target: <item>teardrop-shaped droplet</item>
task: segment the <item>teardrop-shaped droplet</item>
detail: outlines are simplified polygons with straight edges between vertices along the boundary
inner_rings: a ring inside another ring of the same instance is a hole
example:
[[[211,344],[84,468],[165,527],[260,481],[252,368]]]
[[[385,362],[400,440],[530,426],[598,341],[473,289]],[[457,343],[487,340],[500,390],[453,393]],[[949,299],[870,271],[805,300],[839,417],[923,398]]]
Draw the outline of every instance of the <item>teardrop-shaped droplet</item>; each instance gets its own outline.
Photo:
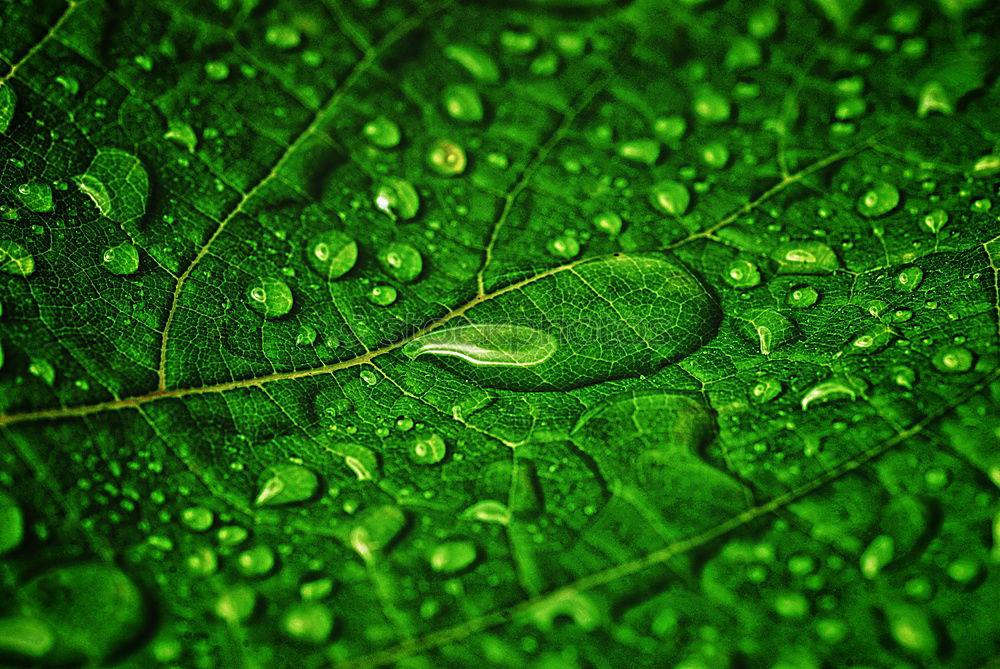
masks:
[[[261,475],[258,485],[258,493],[254,501],[255,506],[272,506],[295,503],[305,501],[314,496],[318,488],[319,483],[316,474],[311,470],[303,466],[292,463],[280,463],[267,468]]]
[[[731,262],[726,268],[724,276],[725,280],[732,286],[739,289],[747,289],[752,288],[760,284],[761,280],[760,272],[755,264],[745,259],[738,259]]]
[[[367,295],[368,300],[374,305],[384,307],[392,305],[396,300],[398,296],[398,292],[396,288],[390,285],[384,284],[379,284],[372,287],[369,291]]]
[[[896,278],[896,282],[895,286],[897,290],[904,292],[912,292],[919,286],[923,278],[924,273],[922,269],[915,265],[911,265],[902,269]]]
[[[665,180],[654,185],[652,189],[652,201],[655,207],[671,215],[680,216],[686,213],[690,203],[690,193],[685,185],[677,181]]]
[[[357,523],[349,533],[348,541],[351,546],[365,562],[371,562],[391,545],[393,541],[402,531],[406,524],[406,517],[400,509],[394,506],[380,506],[368,510],[359,517]]]
[[[396,178],[385,178],[376,192],[374,200],[376,208],[392,217],[407,220],[414,218],[419,210],[420,202],[419,196],[413,185],[408,181]]]
[[[476,79],[488,83],[495,83],[499,81],[499,69],[494,59],[489,54],[478,48],[466,45],[447,45],[443,51],[445,57],[455,61]]]

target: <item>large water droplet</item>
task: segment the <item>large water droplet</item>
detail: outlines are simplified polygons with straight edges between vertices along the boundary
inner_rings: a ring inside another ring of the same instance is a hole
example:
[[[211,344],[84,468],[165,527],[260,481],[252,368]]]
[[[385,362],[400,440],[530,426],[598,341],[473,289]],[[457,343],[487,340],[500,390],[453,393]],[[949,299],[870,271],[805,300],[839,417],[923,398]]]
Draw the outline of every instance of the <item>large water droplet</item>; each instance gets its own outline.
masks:
[[[724,276],[725,280],[732,286],[739,289],[747,289],[752,288],[760,284],[761,278],[760,272],[755,264],[747,260],[738,259],[731,262],[726,268]]]
[[[314,235],[306,246],[306,258],[311,268],[322,277],[332,280],[340,277],[352,269],[356,263],[358,255],[358,249],[355,241],[342,232],[331,230]]]
[[[279,318],[287,314],[293,306],[293,298],[291,290],[285,282],[279,279],[271,277],[266,277],[257,280],[251,284],[248,290],[248,295],[250,306],[266,318]]]
[[[416,338],[403,348],[403,353],[412,359],[425,354],[456,357],[473,365],[528,366],[540,364],[551,357],[557,346],[555,340],[548,334],[526,326],[482,324],[462,326],[436,330]]]
[[[0,240],[0,272],[14,275],[27,276],[33,273],[35,266],[35,262],[32,254],[20,243],[8,240]]]
[[[38,181],[31,181],[20,185],[16,189],[18,197],[24,206],[31,211],[39,213],[51,212],[54,208],[52,189],[49,184]]]
[[[408,220],[414,218],[419,210],[420,202],[418,193],[410,182],[402,179],[394,178],[385,178],[376,192],[374,200],[376,208],[385,213],[394,219]]]
[[[332,632],[334,621],[334,616],[328,607],[317,603],[300,603],[292,606],[284,615],[282,619],[282,627],[286,635],[296,641],[317,645],[326,642]]]
[[[100,148],[85,172],[76,178],[80,190],[90,197],[102,215],[118,224],[137,220],[143,216],[146,210],[149,188],[149,180],[146,170],[138,158],[131,154],[116,148]]]
[[[904,292],[912,292],[919,286],[923,278],[924,272],[920,267],[913,265],[903,268],[897,276],[895,286],[897,290]]]
[[[958,346],[951,346],[940,349],[933,357],[932,362],[937,369],[946,373],[958,373],[965,372],[971,369],[975,359],[973,354],[966,348]]]
[[[390,243],[378,255],[379,261],[385,271],[397,280],[408,283],[414,281],[420,274],[423,268],[423,261],[420,252],[412,246],[401,243]]]

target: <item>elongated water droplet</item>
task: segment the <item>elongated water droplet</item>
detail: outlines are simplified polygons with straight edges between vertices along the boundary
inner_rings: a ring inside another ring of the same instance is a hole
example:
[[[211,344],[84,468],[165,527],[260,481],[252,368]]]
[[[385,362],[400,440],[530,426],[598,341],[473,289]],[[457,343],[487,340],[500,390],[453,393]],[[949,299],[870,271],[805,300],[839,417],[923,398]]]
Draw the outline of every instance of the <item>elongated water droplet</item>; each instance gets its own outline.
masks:
[[[420,203],[419,195],[413,185],[408,181],[396,178],[385,178],[376,192],[374,200],[376,208],[395,219],[409,220],[415,217],[419,209]]]
[[[28,276],[32,274],[35,268],[35,262],[32,254],[20,243],[9,240],[0,240],[0,272],[13,275]]]
[[[465,151],[459,144],[447,139],[439,139],[432,144],[427,155],[427,163],[432,170],[443,176],[456,176],[461,174],[465,171],[467,164],[467,159]]]
[[[504,525],[509,525],[512,515],[510,511],[506,505],[498,501],[492,500],[483,500],[472,505],[463,511],[461,515],[464,518],[473,519],[482,522],[492,523]]]
[[[500,75],[498,66],[492,57],[480,49],[464,45],[449,45],[444,48],[443,52],[446,57],[455,61],[471,74],[476,79],[488,83],[495,83],[499,81]]]
[[[972,172],[974,177],[988,177],[1000,173],[1000,155],[996,154],[989,154],[978,158],[973,167]]]
[[[903,648],[909,652],[928,657],[934,654],[938,646],[938,640],[927,614],[921,607],[900,603],[886,605],[885,612],[893,639]]]
[[[45,382],[48,385],[53,385],[56,375],[56,371],[53,365],[48,361],[44,359],[33,359],[28,366],[28,372]]]
[[[76,178],[80,190],[90,197],[102,215],[118,224],[137,220],[145,214],[149,192],[149,181],[147,171],[136,156],[116,148],[100,148],[85,172]]]
[[[365,562],[370,562],[376,559],[378,555],[388,549],[393,541],[402,531],[406,524],[406,516],[399,508],[392,506],[380,506],[368,510],[359,517],[357,523],[349,533],[348,541],[351,546]]]
[[[255,506],[274,506],[305,501],[314,496],[318,488],[319,482],[315,472],[303,466],[291,463],[283,463],[270,466],[262,473],[258,483],[258,493],[254,501]]]
[[[306,246],[306,258],[311,268],[322,277],[332,280],[342,276],[353,268],[356,263],[358,255],[358,249],[355,241],[342,232],[332,230],[316,234]]]
[[[631,161],[647,165],[651,165],[655,164],[660,154],[660,143],[653,139],[644,138],[628,141],[621,144],[618,151],[620,156]]]
[[[109,248],[103,253],[102,258],[103,265],[107,271],[113,274],[120,275],[129,275],[134,273],[138,270],[139,264],[139,256],[138,251],[135,246],[128,242],[124,242],[115,246]]]
[[[872,540],[860,557],[860,569],[863,576],[868,579],[872,579],[879,574],[881,570],[891,562],[894,556],[895,543],[891,536],[885,535],[879,535]]]
[[[41,659],[50,652],[55,644],[55,632],[51,626],[44,622],[32,617],[16,615],[0,618],[0,653],[17,663],[26,659]]]
[[[5,81],[0,84],[0,134],[6,134],[13,119],[16,107],[16,103],[17,97],[9,83]]]
[[[378,259],[384,270],[397,280],[408,283],[414,281],[420,274],[423,268],[423,261],[420,252],[412,246],[401,243],[391,243],[378,254]]]
[[[772,257],[779,263],[778,272],[788,274],[827,274],[840,268],[840,262],[833,250],[827,245],[820,242],[804,241],[786,243],[781,245],[772,253]]]
[[[888,326],[880,324],[870,329],[851,340],[849,352],[871,354],[883,349],[894,339],[894,333]]]
[[[450,540],[438,544],[431,552],[428,560],[432,569],[437,572],[450,574],[464,570],[477,559],[477,550],[475,544],[467,540]]]
[[[345,466],[353,472],[359,481],[372,480],[378,475],[378,460],[374,452],[363,446],[349,442],[331,442],[323,444],[324,449],[333,454],[342,458]]]
[[[523,367],[540,364],[551,357],[557,346],[555,340],[546,333],[526,326],[482,324],[478,325],[458,326],[453,328],[437,330],[418,337],[404,346],[402,352],[411,359],[425,354],[456,357],[473,365],[480,366],[494,365]]]
[[[187,149],[190,153],[194,152],[197,146],[197,136],[194,129],[187,123],[175,120],[171,120],[168,125],[168,130],[164,133],[163,138],[175,141]]]
[[[482,99],[477,91],[473,87],[462,84],[454,84],[445,88],[442,94],[443,106],[448,115],[457,120],[465,122],[476,123],[482,121],[485,113]]]
[[[837,399],[847,398],[854,402],[859,393],[863,393],[867,385],[859,379],[842,376],[832,378],[818,384],[803,395],[801,402],[801,409],[806,410],[811,404],[822,404]]]
[[[761,354],[768,355],[778,348],[796,340],[798,336],[797,328],[791,320],[777,312],[772,310],[762,310],[748,320],[751,331],[751,339],[758,343]]]
[[[54,207],[52,189],[49,184],[38,181],[32,181],[19,185],[16,190],[18,197],[24,206],[31,211],[38,213],[44,213],[53,211]]]

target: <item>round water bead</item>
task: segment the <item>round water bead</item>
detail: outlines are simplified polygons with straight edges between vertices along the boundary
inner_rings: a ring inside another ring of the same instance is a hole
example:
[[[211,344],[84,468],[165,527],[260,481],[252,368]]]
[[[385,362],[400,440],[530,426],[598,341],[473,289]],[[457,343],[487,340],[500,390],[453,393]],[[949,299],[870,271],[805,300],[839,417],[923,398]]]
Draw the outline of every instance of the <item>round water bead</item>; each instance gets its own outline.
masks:
[[[857,209],[862,215],[872,218],[880,217],[890,212],[897,207],[900,201],[900,195],[898,190],[894,185],[887,182],[879,182],[863,194],[857,202]]]
[[[974,356],[971,351],[963,347],[957,346],[950,346],[942,349],[937,352],[932,359],[932,362],[937,369],[943,372],[952,373],[958,373],[965,372],[971,369],[974,361]]]
[[[278,318],[288,314],[293,305],[293,297],[289,286],[282,280],[271,277],[265,277],[257,280],[251,284],[248,290],[248,297],[251,308],[260,313],[266,318]]]
[[[330,230],[318,234],[311,238],[306,247],[306,258],[311,268],[322,277],[329,279],[336,279],[343,275],[353,268],[356,263],[358,255],[358,248],[355,240],[340,231]]]
[[[467,164],[467,157],[465,151],[459,144],[447,139],[439,139],[432,144],[427,155],[427,164],[434,171],[443,176],[456,176],[461,174],[465,171]]]
[[[571,235],[565,234],[548,241],[547,248],[550,254],[559,258],[566,259],[571,259],[577,256],[580,252],[580,245],[577,239]]]
[[[813,287],[806,285],[799,285],[793,287],[788,296],[788,305],[799,308],[806,308],[815,304],[819,297],[818,291]]]
[[[364,125],[362,132],[366,139],[374,145],[383,148],[392,148],[398,146],[401,140],[401,131],[397,123],[383,116],[379,116]]]
[[[398,291],[393,286],[384,284],[379,284],[371,288],[367,296],[368,300],[373,304],[384,307],[393,304],[396,300],[398,296]]]
[[[139,257],[137,249],[131,243],[123,242],[104,251],[102,258],[102,263],[106,270],[113,274],[120,275],[130,275],[137,271],[139,266]]]
[[[611,236],[615,236],[619,234],[622,228],[622,219],[617,213],[611,212],[603,212],[594,217],[594,223],[595,227]]]
[[[738,259],[731,262],[726,268],[724,277],[728,284],[736,288],[743,289],[752,288],[760,284],[761,278],[759,270],[755,264],[745,259]]]
[[[388,274],[400,281],[407,282],[412,282],[419,276],[423,267],[422,257],[419,251],[413,247],[402,243],[391,243],[378,254],[378,260]]]
[[[420,432],[414,436],[412,451],[412,457],[414,461],[419,464],[435,464],[441,461],[447,453],[446,445],[442,437],[434,432]]]

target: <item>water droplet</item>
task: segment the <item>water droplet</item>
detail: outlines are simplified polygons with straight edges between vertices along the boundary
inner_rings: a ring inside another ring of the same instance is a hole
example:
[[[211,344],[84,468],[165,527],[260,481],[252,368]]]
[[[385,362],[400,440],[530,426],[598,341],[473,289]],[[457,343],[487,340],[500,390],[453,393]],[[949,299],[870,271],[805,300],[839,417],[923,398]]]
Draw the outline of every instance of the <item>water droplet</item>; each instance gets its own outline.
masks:
[[[395,423],[396,429],[402,432],[406,432],[413,428],[415,422],[410,418],[406,416],[400,416]]]
[[[423,261],[420,252],[413,247],[402,243],[391,243],[378,254],[378,259],[383,268],[389,275],[398,280],[407,283],[414,281],[420,274],[423,268]]]
[[[778,348],[797,339],[798,335],[796,325],[789,319],[774,310],[763,310],[748,320],[751,332],[750,336],[759,346],[760,353],[768,355]]]
[[[726,268],[724,277],[728,284],[739,289],[747,289],[752,288],[760,284],[761,278],[759,270],[755,264],[747,260],[742,259],[738,259],[731,262]]]
[[[370,370],[366,369],[360,370],[359,376],[364,383],[368,386],[373,386],[377,384],[378,378],[376,374]]]
[[[274,506],[297,503],[308,500],[314,496],[319,486],[319,479],[313,471],[303,466],[291,463],[283,463],[270,466],[262,473],[258,481],[258,493],[254,501],[255,506]]]
[[[901,270],[896,279],[895,286],[897,290],[904,292],[911,292],[919,286],[922,280],[924,272],[920,267],[912,265]]]
[[[885,613],[893,639],[903,648],[910,652],[930,657],[937,650],[938,640],[926,613],[922,608],[908,604],[886,604]]]
[[[1000,155],[994,154],[991,154],[980,157],[973,166],[973,176],[978,177],[985,177],[994,175],[1000,172]]]
[[[686,186],[680,182],[669,180],[664,180],[655,184],[652,189],[652,202],[655,207],[671,215],[680,216],[686,213],[690,203],[690,194]]]
[[[934,234],[938,233],[948,221],[949,217],[947,212],[942,209],[936,209],[927,213],[921,220],[922,227]]]
[[[38,181],[31,181],[20,185],[16,189],[18,197],[24,206],[29,210],[38,213],[50,212],[54,210],[54,205],[51,185]]]
[[[220,528],[217,534],[220,544],[231,547],[239,545],[248,538],[248,531],[244,528],[239,526],[231,525]]]
[[[660,117],[655,120],[653,124],[653,132],[663,141],[669,143],[675,142],[683,137],[686,132],[687,126],[687,121],[681,116],[669,116],[667,117]]]
[[[379,506],[368,510],[359,517],[357,523],[350,532],[348,539],[350,545],[365,562],[371,562],[381,553],[388,549],[394,540],[402,531],[406,524],[406,516],[399,508],[392,506]]]
[[[620,233],[623,224],[622,219],[617,213],[611,212],[603,212],[594,217],[594,225],[600,230],[611,236],[616,236]]]
[[[951,346],[940,349],[934,356],[932,362],[937,369],[943,372],[950,373],[959,373],[969,371],[972,367],[973,363],[975,359],[973,354],[966,348],[958,346]]]
[[[5,135],[13,119],[16,106],[17,99],[12,87],[5,81],[0,84],[0,133]]]
[[[776,377],[761,377],[758,381],[750,390],[750,396],[752,400],[758,403],[765,403],[779,396],[783,389],[782,383]]]
[[[912,390],[917,379],[917,375],[913,369],[903,366],[897,366],[892,370],[893,380],[896,384],[909,390]]]
[[[711,123],[716,123],[728,120],[731,114],[731,106],[729,100],[722,95],[709,89],[705,89],[698,92],[693,101],[692,108],[695,115],[701,119]]]
[[[28,372],[45,382],[48,385],[53,385],[56,377],[56,371],[52,364],[46,360],[42,359],[33,359],[28,366]]]
[[[240,553],[237,558],[237,565],[239,569],[244,575],[251,576],[263,576],[271,572],[275,565],[276,559],[274,551],[268,546],[260,544]]]
[[[461,84],[454,84],[446,87],[442,94],[443,106],[448,115],[454,119],[465,122],[478,123],[484,118],[484,107],[482,99],[477,91],[472,86]]]
[[[135,222],[145,214],[149,191],[149,181],[147,171],[137,157],[119,149],[101,147],[83,175],[76,176],[78,186],[96,205],[101,215],[117,223]]]
[[[549,334],[525,326],[484,324],[462,326],[436,330],[416,338],[403,347],[402,352],[411,359],[425,354],[456,357],[475,366],[530,366],[539,364],[550,358],[556,350],[556,342]]]
[[[727,147],[720,142],[711,142],[702,146],[700,150],[700,155],[703,163],[710,167],[717,169],[722,169],[728,164],[730,157],[730,153]]]
[[[317,234],[311,238],[306,247],[306,258],[310,266],[317,274],[330,280],[337,279],[352,269],[356,263],[358,255],[358,249],[355,241],[342,232],[331,230]]]
[[[257,602],[257,592],[250,586],[239,584],[226,587],[219,595],[214,607],[214,611],[218,617],[231,624],[243,623],[253,615]]]
[[[549,241],[546,247],[550,254],[558,258],[567,259],[571,259],[577,256],[580,252],[580,245],[575,236],[564,234]]]
[[[802,410],[806,410],[811,404],[821,404],[838,399],[847,398],[853,401],[857,398],[857,395],[863,393],[867,386],[862,380],[844,376],[838,376],[818,384],[811,389],[802,397],[801,404]]]
[[[397,123],[383,116],[379,116],[365,124],[362,131],[366,139],[376,146],[383,148],[392,148],[397,146],[401,140],[401,131]]]
[[[860,557],[860,569],[863,576],[868,579],[872,579],[880,573],[882,569],[893,560],[895,549],[895,543],[891,536],[885,535],[879,535],[871,541]]]
[[[467,540],[449,540],[441,543],[434,547],[429,556],[429,562],[432,569],[437,572],[450,574],[464,570],[477,559],[477,550],[475,544]]]
[[[427,163],[432,170],[443,176],[456,176],[461,174],[465,171],[467,164],[467,159],[465,151],[459,144],[447,139],[438,139],[431,146],[427,155]]]
[[[223,61],[213,60],[205,63],[204,70],[207,77],[212,81],[222,81],[228,78],[230,71],[229,65]]]
[[[618,151],[620,156],[631,161],[648,165],[653,165],[658,159],[660,152],[660,143],[652,139],[637,139],[622,143],[619,147]]]
[[[123,242],[104,251],[102,258],[103,265],[106,270],[113,274],[120,275],[129,275],[134,273],[138,270],[139,264],[139,256],[138,251],[135,246],[128,242]]]
[[[771,256],[779,263],[778,272],[786,274],[827,274],[841,267],[839,260],[833,251],[828,245],[818,242],[803,241],[786,243],[777,247]]]
[[[894,336],[893,331],[886,326],[880,324],[853,339],[850,344],[851,351],[854,352],[870,354],[881,350],[891,342]]]
[[[270,45],[282,50],[290,50],[299,46],[302,40],[301,32],[295,26],[284,24],[276,24],[267,28],[265,34],[265,41]]]
[[[318,334],[317,330],[310,326],[302,326],[297,333],[295,340],[296,345],[301,346],[310,346],[314,344],[317,338]]]
[[[863,97],[852,97],[838,102],[834,114],[835,118],[842,121],[853,120],[860,118],[867,110],[867,104]]]
[[[480,49],[464,45],[447,45],[443,51],[445,57],[455,61],[471,74],[476,79],[488,83],[497,83],[500,78],[499,68],[492,57]]]
[[[13,275],[28,276],[32,274],[35,268],[35,262],[32,254],[20,243],[8,240],[0,240],[0,272]]]
[[[512,515],[510,511],[506,505],[498,501],[492,500],[483,500],[472,505],[462,512],[461,517],[476,520],[483,522],[505,525],[509,525]]]
[[[322,577],[303,582],[299,589],[300,597],[307,602],[313,602],[322,600],[329,596],[334,590],[334,584],[333,579]]]
[[[22,511],[16,501],[6,493],[0,490],[0,555],[7,553],[20,545],[24,535],[24,520]]]
[[[108,666],[108,659],[129,645],[142,631],[148,623],[149,610],[140,589],[126,574],[111,565],[83,563],[49,569],[18,590],[19,598],[23,602],[22,613],[48,626],[54,636],[53,650],[46,658],[45,664],[101,666]]]
[[[423,431],[414,435],[412,450],[412,457],[413,461],[419,464],[435,464],[443,460],[447,453],[445,442],[440,435],[434,432]]]
[[[972,201],[971,209],[973,212],[982,213],[988,212],[992,206],[992,202],[987,198],[980,198]]]
[[[787,303],[791,306],[797,308],[807,308],[816,303],[819,297],[818,291],[813,287],[806,285],[799,285],[793,287],[788,295]]]
[[[185,508],[181,513],[180,518],[182,523],[192,530],[198,532],[204,532],[211,528],[214,522],[214,514],[209,509],[199,506]]]
[[[960,557],[949,564],[946,570],[949,577],[957,583],[964,585],[968,585],[977,580],[982,573],[982,566],[976,559],[965,557]]]
[[[937,81],[929,81],[922,88],[919,94],[917,112],[919,118],[924,118],[933,113],[939,113],[946,116],[950,116],[954,114],[954,105],[952,97],[941,83]]]
[[[376,208],[385,213],[395,220],[397,218],[407,220],[414,218],[419,210],[420,202],[419,196],[415,188],[409,181],[395,178],[385,178],[376,192],[374,200]]]
[[[538,40],[537,36],[529,32],[525,31],[504,30],[500,36],[500,44],[503,49],[509,53],[517,55],[524,55],[529,54],[537,48]]]
[[[870,218],[877,218],[887,214],[897,207],[900,201],[900,195],[898,189],[892,184],[885,182],[879,182],[863,194],[857,202],[857,209],[859,213]]]
[[[292,640],[313,644],[322,644],[327,641],[333,629],[334,617],[329,608],[321,604],[315,603],[294,604],[284,615],[282,619],[282,629]]]
[[[755,40],[747,38],[739,38],[734,40],[726,54],[724,62],[727,68],[735,71],[753,68],[761,64],[763,57],[762,51],[760,46]]]
[[[266,318],[279,318],[287,314],[293,306],[293,298],[291,290],[286,283],[279,279],[271,277],[266,277],[254,281],[250,286],[247,293],[251,307]]]
[[[187,123],[174,120],[170,120],[168,125],[168,129],[164,134],[163,138],[175,141],[185,147],[189,152],[193,153],[197,146],[197,137],[194,129]]]
[[[383,284],[378,284],[371,288],[367,295],[368,300],[373,304],[384,307],[389,306],[395,302],[398,296],[398,290],[391,285]]]

